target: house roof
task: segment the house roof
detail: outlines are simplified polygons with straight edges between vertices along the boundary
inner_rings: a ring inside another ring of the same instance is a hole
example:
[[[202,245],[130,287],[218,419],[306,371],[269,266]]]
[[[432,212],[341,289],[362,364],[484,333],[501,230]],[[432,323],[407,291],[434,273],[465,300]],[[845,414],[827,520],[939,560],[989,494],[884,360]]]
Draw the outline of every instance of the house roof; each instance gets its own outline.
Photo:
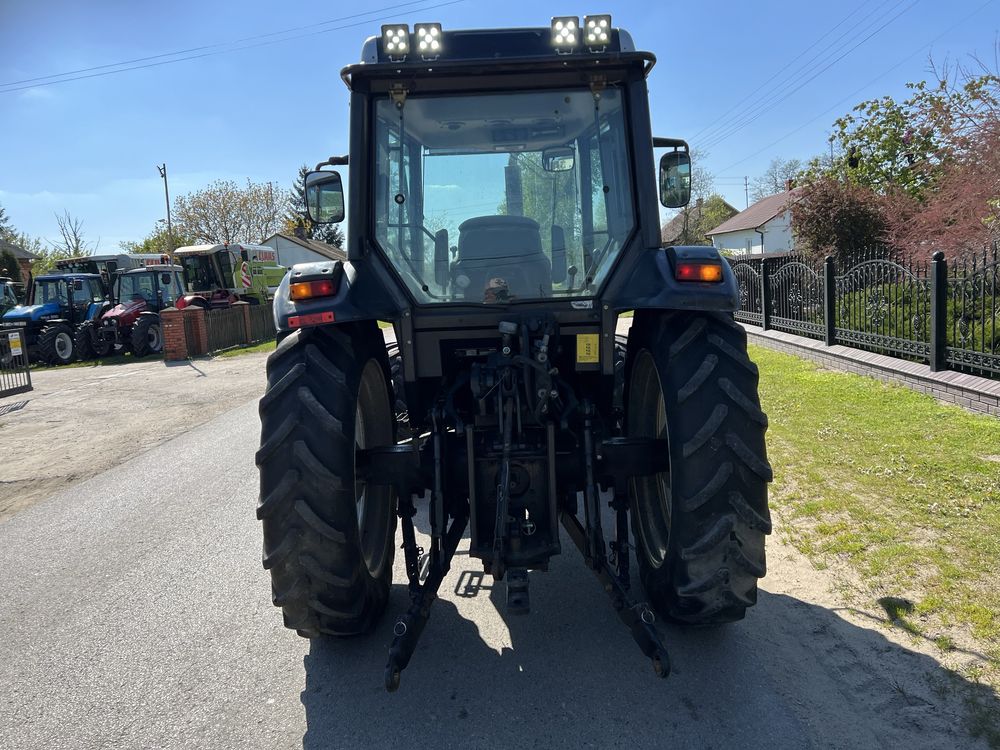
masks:
[[[276,237],[279,237],[287,241],[292,242],[326,257],[332,260],[347,260],[347,255],[342,249],[335,246],[318,240],[298,237],[294,235],[282,233],[277,233],[272,235],[263,241],[265,244]]]
[[[661,228],[661,237],[663,241],[669,244],[674,242],[683,235],[685,212],[682,210]],[[687,215],[689,223],[696,225],[701,221],[701,214],[704,208],[704,202],[698,203],[687,211]],[[723,200],[724,206],[736,213],[737,209],[727,202]]]
[[[0,240],[0,252],[11,252],[16,259],[34,260],[38,258],[36,254],[29,252],[18,246],[3,240]]]
[[[706,233],[710,236],[749,229],[757,229],[770,220],[784,212],[802,188],[796,188],[790,191],[786,191],[763,198],[728,220]]]

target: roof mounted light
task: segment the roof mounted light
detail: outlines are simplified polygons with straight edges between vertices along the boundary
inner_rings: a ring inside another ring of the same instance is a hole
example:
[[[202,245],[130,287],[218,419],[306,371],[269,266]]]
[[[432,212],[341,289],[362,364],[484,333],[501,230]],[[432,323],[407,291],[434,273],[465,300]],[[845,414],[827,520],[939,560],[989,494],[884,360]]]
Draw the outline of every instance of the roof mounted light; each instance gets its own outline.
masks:
[[[410,50],[409,29],[407,25],[399,24],[390,24],[381,26],[383,49],[391,60],[404,59]]]
[[[553,17],[551,23],[551,43],[558,53],[563,54],[569,53],[576,49],[580,40],[580,30],[579,17],[573,16],[566,16],[562,17]]]
[[[584,40],[590,52],[603,52],[610,43],[611,25],[611,14],[605,14],[603,15],[594,15],[586,16],[584,20]]]
[[[443,42],[442,28],[440,23],[417,23],[414,28],[414,34],[417,51],[424,60],[431,60],[435,59],[440,55]]]

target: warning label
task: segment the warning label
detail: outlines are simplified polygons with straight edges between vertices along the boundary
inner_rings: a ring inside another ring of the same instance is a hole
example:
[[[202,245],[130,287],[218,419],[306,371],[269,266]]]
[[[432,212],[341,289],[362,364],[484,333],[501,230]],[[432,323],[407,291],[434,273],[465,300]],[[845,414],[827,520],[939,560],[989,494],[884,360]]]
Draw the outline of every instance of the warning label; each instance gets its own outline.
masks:
[[[599,334],[577,334],[576,339],[576,361],[578,364],[599,363],[600,359],[599,354],[600,337]]]
[[[8,338],[10,349],[10,354],[15,357],[22,355],[22,342],[19,332],[13,332],[8,334]]]

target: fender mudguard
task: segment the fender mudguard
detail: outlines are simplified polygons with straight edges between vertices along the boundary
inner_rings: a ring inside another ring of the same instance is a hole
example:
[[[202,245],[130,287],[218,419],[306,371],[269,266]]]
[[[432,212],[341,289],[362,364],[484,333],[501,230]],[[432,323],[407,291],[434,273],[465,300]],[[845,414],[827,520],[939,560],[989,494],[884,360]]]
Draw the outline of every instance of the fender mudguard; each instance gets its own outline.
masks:
[[[628,279],[604,299],[617,312],[640,309],[665,309],[733,312],[739,309],[739,285],[727,260],[713,246],[673,246],[662,249],[641,252],[638,261],[632,268]],[[724,274],[721,282],[707,282],[677,281],[674,270],[678,261],[699,261],[720,262]]]
[[[351,261],[325,261],[294,265],[281,281],[273,301],[273,312],[277,331],[289,331],[308,326],[372,320],[393,320],[399,315],[399,308],[388,295],[371,273],[359,273],[358,265]],[[321,280],[333,281],[335,290],[333,295],[304,300],[291,300],[290,295],[290,284]]]

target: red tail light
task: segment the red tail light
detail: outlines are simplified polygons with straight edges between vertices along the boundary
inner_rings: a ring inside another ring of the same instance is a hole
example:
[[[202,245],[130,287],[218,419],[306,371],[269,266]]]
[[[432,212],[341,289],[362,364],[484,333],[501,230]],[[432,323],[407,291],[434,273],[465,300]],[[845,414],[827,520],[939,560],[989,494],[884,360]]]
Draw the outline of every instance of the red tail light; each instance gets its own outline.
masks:
[[[675,270],[675,278],[680,281],[713,282],[721,282],[723,279],[722,267],[719,263],[702,262],[682,261],[677,263]]]

